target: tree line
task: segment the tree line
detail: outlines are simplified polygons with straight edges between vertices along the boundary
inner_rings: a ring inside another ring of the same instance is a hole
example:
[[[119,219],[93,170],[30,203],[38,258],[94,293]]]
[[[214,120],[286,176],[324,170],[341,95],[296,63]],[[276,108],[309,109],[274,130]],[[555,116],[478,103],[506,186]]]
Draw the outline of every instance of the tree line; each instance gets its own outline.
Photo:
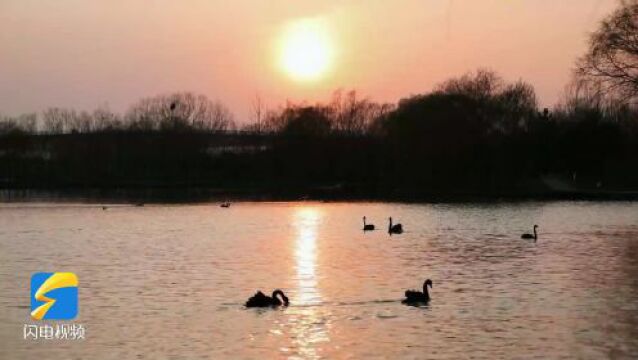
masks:
[[[113,112],[106,107],[100,107],[91,112],[55,107],[47,109],[38,117],[37,113],[19,115],[15,117],[5,116],[0,116],[0,134],[18,133],[37,134],[57,134],[111,132],[191,131],[204,131],[213,132],[234,129],[236,125],[232,113],[221,102],[208,99],[205,95],[198,95],[186,92],[146,98],[142,99],[129,108],[127,112],[122,115]]]
[[[255,122],[239,127],[226,107],[203,96],[183,92],[140,100],[121,116],[101,108],[91,113],[49,108],[39,117],[33,114],[0,119],[0,184],[9,187],[99,187],[154,186],[199,187],[265,192],[317,193],[356,197],[521,196],[553,194],[557,180],[563,189],[593,192],[620,192],[638,189],[638,171],[635,166],[638,153],[638,109],[635,103],[638,86],[638,1],[624,2],[591,37],[589,50],[577,63],[574,80],[561,103],[552,109],[540,109],[533,86],[521,80],[508,82],[492,71],[482,69],[445,81],[429,92],[409,96],[394,104],[376,103],[353,92],[336,91],[330,101],[316,104],[290,103],[276,109],[265,109],[259,100],[254,103]]]

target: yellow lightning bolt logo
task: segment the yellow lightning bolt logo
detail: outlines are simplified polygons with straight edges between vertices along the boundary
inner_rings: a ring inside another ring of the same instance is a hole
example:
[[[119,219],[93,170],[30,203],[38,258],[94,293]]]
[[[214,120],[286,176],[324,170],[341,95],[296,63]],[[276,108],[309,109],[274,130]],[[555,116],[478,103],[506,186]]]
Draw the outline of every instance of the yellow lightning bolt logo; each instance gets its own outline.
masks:
[[[35,299],[44,303],[31,312],[31,317],[36,320],[41,320],[53,305],[55,304],[56,300],[45,296],[48,292],[56,289],[68,287],[78,287],[78,280],[75,274],[68,272],[59,272],[52,275],[43,282],[34,295]]]

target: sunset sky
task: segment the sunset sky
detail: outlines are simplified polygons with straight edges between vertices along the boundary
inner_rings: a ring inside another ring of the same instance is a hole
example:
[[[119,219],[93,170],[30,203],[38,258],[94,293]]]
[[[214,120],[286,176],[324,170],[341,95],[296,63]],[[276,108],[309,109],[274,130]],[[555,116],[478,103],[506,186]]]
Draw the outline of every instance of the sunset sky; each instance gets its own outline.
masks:
[[[258,93],[269,108],[284,104],[286,100],[325,101],[335,89],[353,89],[375,101],[395,102],[402,97],[427,91],[443,80],[481,67],[495,70],[510,80],[525,79],[535,86],[542,105],[551,105],[560,99],[576,59],[585,50],[588,34],[596,28],[598,22],[618,4],[617,0],[374,0],[360,1],[240,0],[236,1],[196,0],[1,0],[0,5],[0,113],[7,114],[40,111],[52,105],[86,110],[105,105],[120,113],[139,98],[176,91],[190,91],[204,94],[227,105],[240,123],[248,121],[251,103]],[[310,65],[303,63],[303,56],[319,56]]]

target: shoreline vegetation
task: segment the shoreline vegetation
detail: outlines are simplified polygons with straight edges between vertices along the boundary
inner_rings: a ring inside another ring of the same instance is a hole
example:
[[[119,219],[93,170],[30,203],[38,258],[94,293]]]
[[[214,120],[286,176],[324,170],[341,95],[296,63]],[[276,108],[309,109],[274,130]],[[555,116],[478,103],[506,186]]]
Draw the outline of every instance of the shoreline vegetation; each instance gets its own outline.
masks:
[[[66,188],[46,189],[22,188],[0,189],[0,203],[45,202],[61,202],[132,204],[130,205],[149,204],[184,204],[211,203],[231,201],[236,202],[297,202],[310,201],[333,202],[388,202],[411,203],[487,203],[540,201],[638,201],[638,191],[552,191],[512,194],[437,194],[414,196],[410,194],[397,194],[393,196],[375,196],[349,193],[345,191],[327,191],[326,187],[295,189],[284,192],[271,189],[225,189],[190,187],[186,188],[172,187],[130,187],[128,188]]]
[[[266,199],[363,199],[429,201],[440,199],[563,198],[592,199],[638,199],[638,51],[638,0],[623,1],[591,35],[587,52],[576,63],[576,69],[562,101],[552,109],[540,109],[533,86],[521,80],[509,83],[492,71],[482,69],[441,83],[429,92],[409,96],[394,104],[377,103],[351,92],[336,91],[329,103],[289,103],[276,109],[266,109],[258,96],[253,103],[251,123],[238,127],[230,111],[221,103],[193,93],[178,93],[141,99],[121,115],[102,107],[90,112],[52,107],[39,114],[0,117],[0,188],[5,198],[37,192],[133,197],[194,200],[212,197]]]
[[[398,104],[381,104],[358,98],[355,92],[337,92],[329,104],[289,104],[277,110],[256,109],[256,121],[237,130],[230,114],[223,106],[204,97],[181,93],[142,100],[122,116],[100,108],[91,114],[61,109],[48,109],[41,117],[30,115],[0,121],[0,185],[5,199],[36,192],[55,194],[96,194],[100,197],[142,198],[150,202],[154,200],[197,201],[209,198],[354,200],[451,201],[470,199],[638,199],[638,111],[627,103],[609,100],[587,88],[579,88],[561,105],[553,109],[539,109],[533,87],[522,81],[507,83],[492,71],[481,70],[443,83],[431,92],[402,99]]]

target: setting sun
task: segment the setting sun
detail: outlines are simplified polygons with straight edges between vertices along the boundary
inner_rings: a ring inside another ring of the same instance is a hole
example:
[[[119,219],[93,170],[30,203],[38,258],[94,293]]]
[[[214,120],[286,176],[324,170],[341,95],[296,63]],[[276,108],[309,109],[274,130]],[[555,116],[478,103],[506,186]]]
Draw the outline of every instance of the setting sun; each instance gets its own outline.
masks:
[[[285,29],[282,36],[279,52],[279,64],[284,72],[296,80],[315,80],[323,76],[329,69],[332,64],[334,53],[333,46],[327,26],[323,21],[315,19],[302,19],[294,22],[288,25]]]

